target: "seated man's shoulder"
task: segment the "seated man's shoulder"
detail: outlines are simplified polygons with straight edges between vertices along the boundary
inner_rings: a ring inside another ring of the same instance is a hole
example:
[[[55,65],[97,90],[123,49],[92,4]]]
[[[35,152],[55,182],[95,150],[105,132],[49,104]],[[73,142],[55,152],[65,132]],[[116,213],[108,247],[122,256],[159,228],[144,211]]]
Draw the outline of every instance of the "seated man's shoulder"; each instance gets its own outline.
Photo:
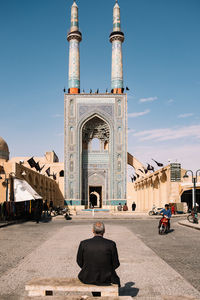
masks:
[[[116,243],[112,240],[104,238],[101,238],[97,240],[95,238],[92,238],[88,239],[81,241],[81,243],[84,247],[85,244],[85,246],[89,244],[97,243],[101,243],[106,244],[110,246],[115,247],[116,245]]]
[[[109,244],[115,246],[116,244],[114,241],[109,239],[103,238],[104,242]]]
[[[86,244],[92,241],[92,238],[90,238],[88,239],[82,240],[81,242],[82,244]]]

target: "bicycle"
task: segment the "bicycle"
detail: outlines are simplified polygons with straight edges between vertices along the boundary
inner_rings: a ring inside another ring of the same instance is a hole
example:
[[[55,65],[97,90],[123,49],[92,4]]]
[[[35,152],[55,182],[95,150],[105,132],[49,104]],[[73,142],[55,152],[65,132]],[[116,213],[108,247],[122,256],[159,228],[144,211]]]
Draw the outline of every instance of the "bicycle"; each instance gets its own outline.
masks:
[[[190,215],[187,216],[187,220],[192,223],[198,224],[198,213],[193,211],[194,210],[192,210]]]

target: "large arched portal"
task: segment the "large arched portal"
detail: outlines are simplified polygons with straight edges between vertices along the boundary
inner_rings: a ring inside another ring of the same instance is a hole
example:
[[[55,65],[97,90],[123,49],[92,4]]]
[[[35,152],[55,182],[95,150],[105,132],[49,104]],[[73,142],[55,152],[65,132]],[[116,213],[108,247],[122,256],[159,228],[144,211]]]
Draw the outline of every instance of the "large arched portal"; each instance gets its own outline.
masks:
[[[123,204],[127,202],[127,124],[127,102],[125,94],[81,94],[65,94],[65,130],[64,135],[65,139],[64,143],[65,147],[65,162],[64,177],[65,203],[73,206],[90,207],[90,196],[93,191],[99,195],[98,199],[95,198],[95,206],[105,208],[116,206],[120,203]]]
[[[187,190],[182,193],[181,198],[181,202],[186,202],[189,210],[191,210],[193,206],[192,191],[192,189],[188,190]],[[200,206],[200,189],[196,189],[196,202],[199,209]]]
[[[82,197],[84,200],[84,205],[88,207],[102,207],[107,197],[106,192],[109,188],[109,184],[108,175],[109,167],[110,129],[108,123],[99,116],[94,116],[86,122],[82,128]]]

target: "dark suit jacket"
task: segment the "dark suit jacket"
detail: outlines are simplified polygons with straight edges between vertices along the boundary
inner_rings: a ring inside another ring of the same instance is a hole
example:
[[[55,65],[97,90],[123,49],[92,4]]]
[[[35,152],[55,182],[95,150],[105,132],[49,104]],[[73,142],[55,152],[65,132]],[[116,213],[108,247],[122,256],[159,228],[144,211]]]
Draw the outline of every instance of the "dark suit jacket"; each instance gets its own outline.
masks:
[[[119,267],[120,263],[119,264],[118,254],[115,242],[111,240],[106,239],[100,236],[94,236],[93,238],[85,240],[80,243],[77,255],[77,262],[81,269],[82,269],[78,275],[78,277],[83,283],[100,285],[105,284],[115,283],[116,284],[120,284],[120,280],[115,271],[115,269]]]

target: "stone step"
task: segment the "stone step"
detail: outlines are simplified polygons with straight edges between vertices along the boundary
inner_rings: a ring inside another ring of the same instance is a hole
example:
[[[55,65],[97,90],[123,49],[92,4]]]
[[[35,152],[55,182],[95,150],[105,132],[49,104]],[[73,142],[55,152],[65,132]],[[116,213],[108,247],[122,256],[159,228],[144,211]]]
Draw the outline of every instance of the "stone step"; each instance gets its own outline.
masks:
[[[101,293],[102,296],[118,296],[118,285],[114,284],[100,286],[89,284],[84,284],[81,282],[76,278],[35,278],[28,282],[25,286],[25,290],[28,291],[29,296],[48,296],[46,295],[53,296],[55,291],[56,292],[69,292],[83,293],[91,292],[89,293],[96,292]]]

